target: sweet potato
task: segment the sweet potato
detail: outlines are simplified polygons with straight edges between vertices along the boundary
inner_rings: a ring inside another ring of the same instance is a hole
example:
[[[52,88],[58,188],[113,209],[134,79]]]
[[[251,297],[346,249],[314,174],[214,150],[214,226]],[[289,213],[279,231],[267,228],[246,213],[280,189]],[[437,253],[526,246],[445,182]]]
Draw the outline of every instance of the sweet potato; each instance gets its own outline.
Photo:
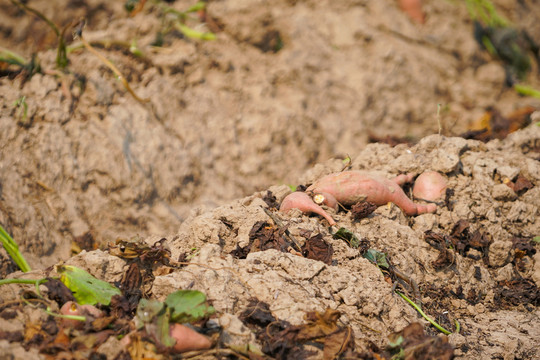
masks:
[[[69,315],[84,316],[94,318],[98,318],[103,316],[103,312],[92,305],[80,305],[72,301],[68,301],[60,308],[60,313],[64,315]],[[82,321],[71,319],[62,318],[62,323],[66,326],[80,329],[86,324]]]
[[[332,204],[336,202],[345,206],[349,206],[364,200],[372,203],[376,205],[382,205],[391,202],[398,206],[408,215],[416,215],[436,211],[436,205],[432,204],[427,205],[417,204],[408,198],[399,185],[412,180],[412,174],[400,175],[393,180],[388,179],[361,171],[347,171],[339,173],[331,174],[319,179],[306,190],[315,194],[323,194],[328,201],[324,203]]]
[[[176,340],[176,344],[174,345],[173,350],[178,353],[189,351],[202,350],[210,348],[212,345],[211,341],[205,336],[188,327],[181,324],[174,323],[170,325],[170,336]]]
[[[332,217],[321,207],[315,203],[309,195],[303,192],[295,192],[288,195],[282,202],[280,207],[280,211],[287,212],[295,207],[305,213],[315,213],[324,217],[328,221],[330,225],[335,225],[336,223]]]
[[[413,194],[414,198],[422,200],[434,201],[439,199],[443,197],[445,193],[447,185],[447,179],[439,173],[435,171],[428,171],[423,173],[416,179],[415,184],[413,188]]]
[[[293,208],[297,208],[306,213],[316,213],[327,219],[330,225],[336,225],[335,221],[317,204],[313,201],[309,194],[314,195],[322,195],[322,203],[337,210],[338,203],[344,206],[350,206],[362,201],[366,201],[379,206],[391,202],[397,205],[406,215],[416,215],[436,211],[436,205],[432,204],[424,205],[415,203],[408,198],[401,188],[401,184],[412,181],[414,175],[410,174],[397,176],[394,180],[391,180],[361,171],[346,171],[325,176],[307,188],[306,193],[296,192],[289,195],[282,202],[280,210],[286,212]]]

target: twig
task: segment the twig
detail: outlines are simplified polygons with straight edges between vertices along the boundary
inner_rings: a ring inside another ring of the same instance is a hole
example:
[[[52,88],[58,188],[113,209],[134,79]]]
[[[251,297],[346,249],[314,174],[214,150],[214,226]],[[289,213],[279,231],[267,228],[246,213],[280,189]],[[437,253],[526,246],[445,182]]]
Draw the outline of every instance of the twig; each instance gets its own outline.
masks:
[[[80,39],[83,44],[89,51],[100,59],[105,65],[111,69],[116,76],[120,79],[125,88],[133,97],[137,101],[142,104],[149,102],[151,100],[148,98],[141,98],[137,96],[130,86],[128,82],[117,67],[113,63],[100,53],[96,50],[93,47],[82,35],[82,27],[85,25],[82,22],[77,29],[76,34]]]
[[[261,206],[261,207],[264,211],[274,222],[279,228],[283,228],[285,227],[281,220],[271,212],[267,209]],[[301,246],[296,240],[290,233],[287,229],[285,229],[284,234],[285,238],[295,245],[297,249],[296,250],[301,252],[302,250]]]

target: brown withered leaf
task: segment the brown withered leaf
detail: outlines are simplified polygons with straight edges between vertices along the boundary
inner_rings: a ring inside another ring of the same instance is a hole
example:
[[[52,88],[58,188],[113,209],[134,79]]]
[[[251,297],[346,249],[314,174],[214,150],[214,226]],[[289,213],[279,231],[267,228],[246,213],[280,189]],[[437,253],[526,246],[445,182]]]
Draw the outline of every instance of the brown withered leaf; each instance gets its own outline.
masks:
[[[326,242],[323,238],[323,234],[318,234],[313,236],[306,240],[306,241],[302,247],[302,255],[307,258],[315,260],[321,261],[331,266],[332,261],[333,249],[332,245]]]
[[[341,313],[337,310],[327,308],[324,313],[314,312],[308,312],[304,317],[307,323],[299,327],[298,335],[295,337],[300,341],[304,341],[311,340],[326,336],[333,333],[338,329],[337,320],[341,317]]]
[[[432,266],[437,270],[445,268],[454,263],[455,259],[454,254],[446,247],[449,245],[450,241],[446,235],[439,234],[429,230],[424,233],[424,240],[432,246],[439,251],[438,258],[432,262]]]
[[[266,303],[262,302],[255,298],[249,299],[248,305],[245,310],[241,313],[239,317],[241,321],[245,324],[249,326],[250,325],[262,328],[267,326],[271,323],[275,322],[277,320],[273,315],[270,310],[270,306]]]
[[[341,315],[339,311],[330,309],[326,309],[325,313],[313,312],[308,312],[305,316],[306,324],[293,326],[280,322],[281,328],[275,334],[271,334],[268,327],[261,338],[264,352],[278,359],[305,358],[311,355],[303,348],[303,344],[309,342],[316,342],[323,345],[323,359],[333,359],[337,358],[346,351],[354,348],[353,333],[351,328],[337,325],[337,321]]]
[[[56,302],[60,305],[64,305],[63,304],[69,301],[75,301],[73,294],[59,279],[47,278],[48,281],[43,284],[48,290],[48,297]]]
[[[450,236],[450,240],[457,252],[461,255],[466,255],[467,250],[472,247],[473,248],[482,251],[484,261],[487,262],[487,250],[492,243],[492,239],[488,234],[482,233],[478,230],[471,232],[469,222],[465,220],[459,220],[455,225]]]
[[[323,345],[324,346],[323,355],[323,360],[332,360],[337,358],[346,351],[350,350],[354,350],[354,334],[351,327],[343,327],[338,330],[330,335],[325,337]]]
[[[525,256],[529,256],[531,257],[536,254],[536,249],[532,244],[530,239],[528,238],[513,237],[512,240],[512,247],[514,250],[515,254],[515,258],[519,259],[524,257]]]
[[[454,350],[452,345],[448,343],[448,338],[440,336],[430,336],[425,334],[421,323],[412,323],[400,331],[389,335],[392,353],[400,353],[401,359],[410,360],[451,360],[454,356]]]
[[[366,201],[362,201],[355,204],[351,207],[351,213],[355,221],[358,221],[369,216],[371,214],[377,209],[377,206],[374,204]]]
[[[525,177],[523,175],[519,174],[517,179],[516,180],[513,185],[513,189],[516,194],[521,195],[528,191],[530,189],[534,187],[534,185]]]
[[[535,306],[540,305],[540,290],[532,280],[524,278],[498,282],[498,286],[496,288],[494,300],[503,304],[516,306],[521,304],[525,305],[529,304]]]
[[[249,242],[247,246],[242,248],[238,246],[231,253],[234,257],[242,259],[246,257],[251,252],[263,251],[269,249],[275,249],[284,252],[291,246],[285,239],[283,235],[287,229],[287,226],[280,228],[272,225],[265,221],[257,221],[253,226],[249,234]]]
[[[278,209],[279,207],[279,203],[276,198],[270,190],[267,190],[266,194],[263,196],[263,200],[267,205],[269,209]]]
[[[461,135],[462,138],[479,140],[486,142],[493,139],[504,139],[511,133],[525,127],[531,123],[531,119],[530,115],[536,110],[536,108],[528,106],[516,110],[511,113],[504,116],[493,106],[487,108],[485,113],[473,125],[471,130]]]

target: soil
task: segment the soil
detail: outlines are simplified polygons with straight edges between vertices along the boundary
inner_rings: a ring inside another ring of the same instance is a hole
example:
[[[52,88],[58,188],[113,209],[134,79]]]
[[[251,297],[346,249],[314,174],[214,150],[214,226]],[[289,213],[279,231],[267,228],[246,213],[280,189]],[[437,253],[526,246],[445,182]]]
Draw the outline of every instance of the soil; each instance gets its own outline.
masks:
[[[484,142],[456,136],[474,128],[489,107],[504,115],[540,107],[540,101],[519,95],[508,86],[504,66],[480,48],[473,35],[473,23],[464,5],[457,2],[423,1],[425,24],[414,23],[393,0],[290,1],[209,1],[205,17],[190,19],[188,26],[216,33],[216,41],[191,40],[175,30],[164,35],[162,47],[152,46],[163,25],[161,11],[149,2],[141,12],[130,18],[121,3],[96,0],[65,2],[26,1],[62,27],[77,18],[87,17],[84,37],[119,68],[137,95],[150,101],[142,104],[132,97],[103,62],[70,37],[67,71],[55,69],[56,36],[43,22],[5,0],[0,0],[0,45],[29,59],[35,54],[43,71],[32,76],[9,68],[0,70],[0,224],[14,237],[34,271],[22,276],[3,248],[0,252],[2,278],[37,278],[56,275],[52,265],[64,262],[84,268],[96,277],[111,282],[121,282],[130,262],[108,252],[117,239],[137,241],[153,247],[159,241],[170,253],[170,261],[188,261],[192,264],[178,269],[167,264],[154,267],[150,297],[162,300],[174,289],[196,289],[205,293],[217,312],[211,321],[221,329],[217,348],[265,343],[241,316],[254,299],[267,304],[274,319],[296,325],[304,324],[306,312],[333,309],[340,312],[339,324],[353,331],[357,358],[387,347],[389,335],[420,321],[428,337],[439,333],[396,293],[394,287],[414,298],[412,288],[363,257],[367,248],[384,252],[395,270],[416,281],[424,311],[452,333],[447,337],[457,359],[539,359],[537,342],[540,337],[540,254],[531,239],[540,234],[540,126],[540,113],[532,112],[533,124],[502,139]],[[449,179],[448,192],[435,213],[408,217],[395,206],[382,206],[358,221],[347,210],[332,214],[338,225],[350,230],[362,241],[359,249],[333,236],[324,219],[294,211],[284,215],[275,209],[291,190],[289,185],[307,185],[327,174],[345,168],[379,172],[387,176],[436,170]],[[40,309],[19,302],[21,292],[32,288],[20,285],[3,285],[0,295],[0,348],[8,359],[54,357],[30,331],[34,324],[51,324],[53,318]],[[540,6],[533,1],[493,0],[499,12],[540,41]],[[114,336],[88,353],[62,350],[74,358],[92,353],[112,359],[125,354]],[[538,67],[535,63],[526,83],[539,89]],[[284,225],[302,248],[283,242]],[[368,143],[374,139],[407,139],[407,144]],[[175,1],[166,4],[183,11],[195,2]],[[134,40],[144,56],[136,57],[128,49]],[[310,346],[314,358],[324,357],[320,347]],[[263,208],[284,224],[276,225]],[[24,97],[27,108],[14,105]],[[48,300],[53,312],[60,305]],[[457,334],[454,319],[461,325]]]

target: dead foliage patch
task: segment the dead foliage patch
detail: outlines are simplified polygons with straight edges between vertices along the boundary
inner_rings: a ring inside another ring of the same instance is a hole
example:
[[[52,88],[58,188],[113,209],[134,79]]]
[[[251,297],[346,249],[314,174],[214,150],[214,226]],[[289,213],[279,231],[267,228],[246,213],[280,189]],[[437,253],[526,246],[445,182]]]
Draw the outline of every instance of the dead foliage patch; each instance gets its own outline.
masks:
[[[355,204],[351,207],[351,213],[355,221],[358,221],[369,216],[371,214],[377,209],[377,205],[374,204],[366,201],[362,201]]]
[[[389,336],[392,354],[400,354],[400,359],[409,360],[449,360],[453,358],[454,352],[452,345],[448,343],[448,338],[445,336],[430,336],[425,334],[421,323],[412,323],[399,332],[394,333]]]
[[[277,199],[270,190],[267,190],[266,194],[263,196],[263,200],[267,205],[269,209],[278,209],[279,207],[279,203],[277,200]]]
[[[315,260],[321,261],[329,265],[333,264],[332,263],[332,256],[334,251],[332,245],[328,243],[323,239],[323,235],[319,233],[319,234],[313,236],[306,240],[306,241],[302,247],[302,255],[307,258]]]
[[[280,322],[273,326],[270,324],[262,334],[261,340],[263,344],[263,352],[278,359],[304,358],[315,355],[317,353],[309,351],[304,348],[304,344],[312,344],[318,347],[322,346],[323,355],[322,359],[335,359],[348,350],[354,350],[354,335],[352,329],[346,326],[339,326],[338,321],[341,314],[338,310],[326,309],[325,313],[313,312],[308,312],[305,316],[305,324],[295,326]]]
[[[473,139],[486,142],[495,139],[505,139],[510,133],[528,126],[531,122],[531,114],[537,109],[533,107],[528,106],[517,110],[507,115],[502,115],[495,107],[488,107],[482,117],[477,120],[472,129],[460,135],[466,139]]]
[[[249,253],[254,252],[262,251],[270,249],[274,249],[285,252],[291,245],[283,236],[288,227],[279,227],[272,225],[265,221],[257,221],[253,226],[249,234],[249,242],[247,246],[243,247],[237,246],[237,248],[231,252],[234,257],[240,259],[245,259]]]
[[[517,194],[520,196],[521,195],[525,193],[530,189],[534,187],[534,186],[527,178],[520,174],[519,174],[517,178],[514,182],[511,181],[507,181],[506,184],[508,186]]]
[[[520,279],[515,279],[508,281],[504,281],[498,282],[498,285],[495,290],[495,301],[503,306],[516,306],[521,304],[525,305],[540,306],[540,290],[534,282],[529,279],[522,278]]]

